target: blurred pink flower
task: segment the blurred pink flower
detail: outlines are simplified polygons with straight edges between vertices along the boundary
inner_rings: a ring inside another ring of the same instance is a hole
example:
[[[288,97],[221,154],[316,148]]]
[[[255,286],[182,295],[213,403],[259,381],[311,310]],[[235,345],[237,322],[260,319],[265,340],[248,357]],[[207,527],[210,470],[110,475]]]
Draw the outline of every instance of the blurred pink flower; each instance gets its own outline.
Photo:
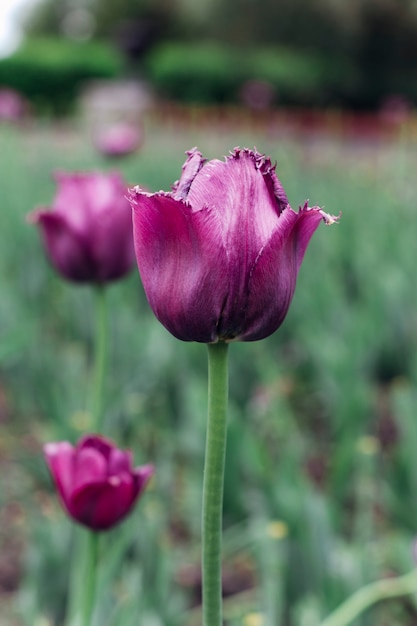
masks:
[[[271,107],[274,101],[275,95],[275,91],[273,85],[267,81],[259,79],[253,79],[245,82],[242,87],[240,92],[240,96],[243,103],[244,104],[254,110],[265,110]]]
[[[154,471],[153,466],[148,465],[132,468],[131,452],[117,449],[114,443],[98,435],[87,435],[80,440],[75,447],[65,441],[45,444],[44,455],[65,511],[75,521],[95,531],[103,531],[111,528],[127,516],[132,509],[137,499],[142,493]]]
[[[156,316],[173,335],[182,340],[208,343],[233,340],[250,341],[262,339],[273,333],[283,322],[292,299],[300,266],[311,237],[322,220],[329,224],[336,220],[317,207],[309,208],[306,202],[297,214],[290,206],[286,195],[269,158],[247,149],[236,148],[226,161],[214,160],[207,162],[196,148],[190,151],[180,179],[170,192],[146,193],[137,186],[130,191],[137,261],[147,298]]]
[[[143,131],[140,127],[124,122],[120,122],[102,130],[95,136],[95,144],[97,149],[104,155],[110,157],[122,157],[134,153],[139,149],[143,142]]]
[[[131,209],[126,196],[126,186],[120,174],[116,172],[110,173],[57,173],[55,177],[58,188],[51,210],[37,209],[29,215],[28,220],[39,225],[46,252],[53,266],[66,279],[77,282],[104,283],[121,278],[129,272],[133,266],[135,257],[133,243]]]
[[[8,88],[0,88],[0,121],[15,122],[20,121],[24,116],[27,110],[27,104],[24,98],[16,91]]]
[[[386,97],[381,103],[379,113],[380,118],[387,123],[396,126],[406,122],[412,113],[412,103],[404,96],[400,94],[393,94]]]

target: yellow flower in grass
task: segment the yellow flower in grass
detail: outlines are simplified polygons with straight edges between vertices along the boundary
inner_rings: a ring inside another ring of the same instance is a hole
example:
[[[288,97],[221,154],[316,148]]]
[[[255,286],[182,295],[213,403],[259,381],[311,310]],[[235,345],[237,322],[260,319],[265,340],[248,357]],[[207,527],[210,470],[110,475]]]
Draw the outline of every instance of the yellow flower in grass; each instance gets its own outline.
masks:
[[[288,536],[288,527],[286,523],[280,520],[275,520],[268,523],[266,530],[268,537],[278,540],[282,540]]]
[[[244,617],[243,622],[244,626],[264,626],[265,621],[264,618],[264,614],[260,612],[251,612],[253,613],[249,613]]]

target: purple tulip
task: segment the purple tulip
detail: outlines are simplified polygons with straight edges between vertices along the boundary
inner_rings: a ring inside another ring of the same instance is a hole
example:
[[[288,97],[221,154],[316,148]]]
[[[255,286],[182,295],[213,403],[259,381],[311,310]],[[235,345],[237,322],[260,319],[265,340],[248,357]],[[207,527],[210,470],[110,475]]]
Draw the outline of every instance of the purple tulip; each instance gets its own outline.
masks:
[[[133,211],[133,227],[137,261],[147,298],[157,318],[173,335],[182,340],[208,343],[233,340],[250,341],[262,339],[274,332],[284,320],[293,296],[297,275],[309,241],[322,219],[328,224],[336,220],[317,207],[309,208],[306,203],[298,212],[293,211],[269,158],[250,150],[236,148],[224,162],[218,160],[206,161],[197,149],[190,150],[180,178],[171,192],[146,193],[137,186],[129,192]]]
[[[18,122],[22,120],[27,112],[27,104],[24,98],[19,93],[12,89],[8,88],[0,88],[0,122]]]
[[[71,281],[102,284],[122,277],[130,271],[133,266],[135,257],[133,244],[131,211],[126,195],[126,186],[120,174],[91,172],[92,173],[55,173],[58,188],[51,210],[36,210],[30,214],[29,221],[39,225],[48,257],[58,272]]]
[[[95,139],[95,144],[99,152],[105,156],[112,158],[124,157],[138,151],[143,141],[143,131],[139,126],[120,122],[102,130],[97,135]]]
[[[148,465],[132,468],[131,452],[118,449],[112,442],[97,435],[87,435],[81,439],[75,447],[66,441],[46,444],[44,448],[44,455],[58,491],[64,508],[70,517],[77,522],[95,531],[107,530],[117,524],[131,511],[136,500],[143,491],[154,470],[152,465]]]

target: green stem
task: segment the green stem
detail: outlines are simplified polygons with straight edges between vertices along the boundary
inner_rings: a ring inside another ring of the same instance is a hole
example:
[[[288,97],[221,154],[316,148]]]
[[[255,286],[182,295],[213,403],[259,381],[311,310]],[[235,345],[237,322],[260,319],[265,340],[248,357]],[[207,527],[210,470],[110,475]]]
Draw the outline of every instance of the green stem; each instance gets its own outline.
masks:
[[[96,590],[96,574],[99,534],[86,529],[74,524],[74,544],[71,557],[71,567],[65,625],[68,626],[90,626],[91,619],[94,607]]]
[[[98,286],[95,291],[96,299],[96,314],[97,318],[96,325],[96,337],[94,349],[94,368],[91,405],[92,430],[95,432],[100,432],[102,427],[103,417],[103,399],[104,381],[107,361],[108,327],[106,288],[102,286]]]
[[[350,623],[365,610],[380,601],[391,598],[398,597],[414,593],[417,591],[417,568],[407,574],[396,578],[380,580],[367,585],[358,590],[346,601],[321,623],[321,626],[344,626]]]
[[[82,609],[82,626],[91,626],[91,621],[95,602],[96,580],[98,546],[99,534],[92,531],[88,531],[88,543],[86,556],[85,573],[83,580],[83,594],[81,611]]]
[[[214,344],[208,344],[208,417],[203,488],[202,539],[202,590],[203,612],[203,626],[222,626],[222,567],[221,562],[222,534],[223,491],[226,445],[228,386],[228,367],[227,362],[228,344],[221,342]]]

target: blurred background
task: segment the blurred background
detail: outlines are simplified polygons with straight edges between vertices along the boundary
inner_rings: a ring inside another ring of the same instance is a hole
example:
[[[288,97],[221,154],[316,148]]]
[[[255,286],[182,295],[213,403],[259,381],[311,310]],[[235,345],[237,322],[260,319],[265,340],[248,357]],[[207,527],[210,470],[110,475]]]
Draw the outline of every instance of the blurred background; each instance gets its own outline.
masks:
[[[0,39],[0,626],[62,626],[74,530],[59,506],[42,458],[42,444],[59,439],[76,440],[89,424],[86,411],[95,333],[93,298],[90,289],[64,283],[47,264],[36,229],[25,221],[32,208],[51,205],[55,189],[51,175],[54,170],[120,170],[128,185],[140,184],[151,190],[169,189],[180,173],[185,151],[196,144],[207,158],[220,158],[236,145],[254,147],[270,155],[294,209],[306,200],[342,217],[339,225],[317,230],[305,257],[292,306],[282,329],[263,342],[232,345],[230,407],[224,513],[224,585],[226,626],[315,626],[356,588],[375,579],[399,575],[415,567],[414,545],[417,532],[417,289],[416,285],[417,181],[417,2],[410,0],[263,0],[198,0],[64,0],[2,2]],[[105,399],[105,433],[133,451],[137,464],[152,461],[157,469],[155,481],[128,521],[105,537],[101,547],[107,570],[100,580],[102,598],[94,626],[192,626],[200,624],[200,518],[206,406],[206,357],[204,345],[179,343],[158,324],[148,306],[136,270],[127,280],[109,288],[111,353]],[[415,595],[377,606],[355,622],[355,626],[415,626],[417,618]]]
[[[347,3],[342,0],[266,0],[260,4],[252,0],[231,0],[226,4],[217,0],[203,0],[197,3],[186,0],[122,0],[116,3],[111,0],[5,0],[2,11],[12,16],[13,32],[8,31],[3,34],[3,50],[14,53],[0,63],[0,83],[15,88],[41,111],[66,112],[72,108],[79,84],[89,78],[115,78],[128,77],[147,80],[161,98],[184,103],[218,104],[223,103],[242,103],[251,106],[339,107],[358,110],[376,110],[386,105],[389,98],[395,97],[414,105],[417,97],[417,8],[415,0],[357,0]]]

